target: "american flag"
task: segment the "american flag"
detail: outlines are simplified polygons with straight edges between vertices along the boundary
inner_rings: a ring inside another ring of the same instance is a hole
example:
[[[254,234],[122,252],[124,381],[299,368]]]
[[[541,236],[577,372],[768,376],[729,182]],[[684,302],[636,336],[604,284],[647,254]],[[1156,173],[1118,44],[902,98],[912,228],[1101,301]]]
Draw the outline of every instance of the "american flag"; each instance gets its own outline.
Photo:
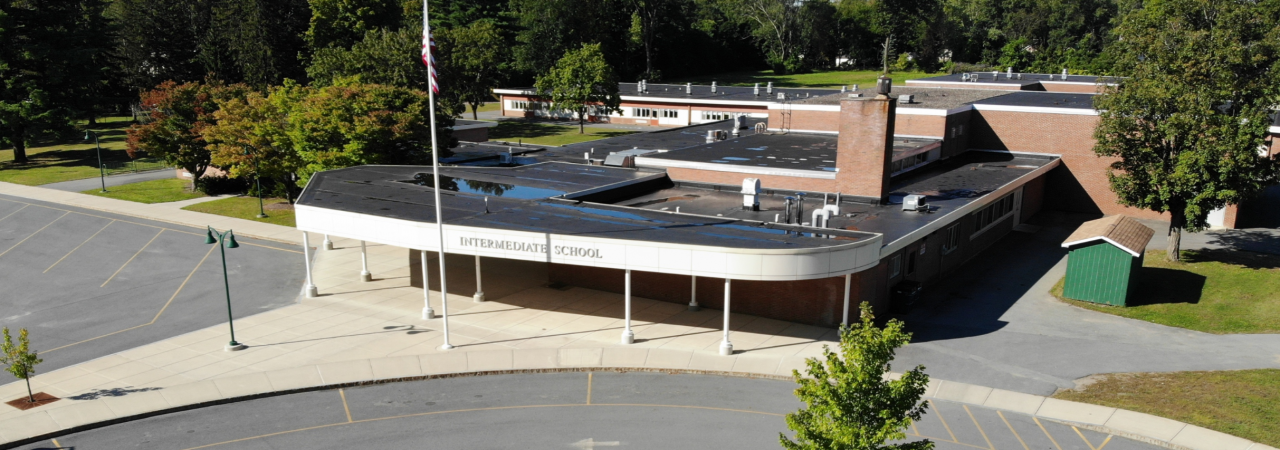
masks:
[[[429,72],[429,78],[430,88],[434,94],[439,94],[439,87],[437,77],[437,71],[435,67],[435,60],[434,55],[436,48],[433,37],[430,31],[429,25],[424,21],[424,34],[422,44],[422,60],[427,67]]]

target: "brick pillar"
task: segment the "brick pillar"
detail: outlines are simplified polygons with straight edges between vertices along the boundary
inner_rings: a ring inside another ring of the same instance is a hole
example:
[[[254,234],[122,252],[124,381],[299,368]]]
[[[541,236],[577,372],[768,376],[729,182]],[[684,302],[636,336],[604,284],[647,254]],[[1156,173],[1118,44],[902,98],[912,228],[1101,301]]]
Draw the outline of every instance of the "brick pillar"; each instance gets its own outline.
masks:
[[[847,195],[877,199],[882,203],[888,202],[890,171],[897,102],[896,98],[878,96],[874,98],[854,98],[841,100],[837,160],[838,170],[836,184],[837,191]]]

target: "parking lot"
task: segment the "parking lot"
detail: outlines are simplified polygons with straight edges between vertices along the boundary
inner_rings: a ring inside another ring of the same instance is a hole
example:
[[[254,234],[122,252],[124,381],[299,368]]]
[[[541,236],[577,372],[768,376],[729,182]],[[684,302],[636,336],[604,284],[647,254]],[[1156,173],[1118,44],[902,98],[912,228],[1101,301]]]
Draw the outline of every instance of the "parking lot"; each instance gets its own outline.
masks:
[[[0,324],[13,330],[29,328],[32,346],[45,361],[36,368],[41,373],[226,322],[228,315],[219,246],[205,244],[205,230],[96,211],[0,195]],[[295,302],[305,274],[301,249],[290,245],[238,236],[239,248],[225,250],[234,317],[243,317]]]
[[[195,449],[200,448],[259,449],[441,448],[582,449],[612,447],[683,449],[729,448],[738,449],[778,449],[778,434],[787,431],[784,415],[802,406],[792,393],[796,385],[791,381],[661,373],[574,372],[568,373],[496,375],[425,380],[300,393],[215,406],[154,417],[58,437],[20,447],[24,449],[74,448],[83,450],[125,448]],[[1015,413],[938,400],[930,402],[928,414],[908,432],[907,441],[930,439],[941,450],[1146,450],[1160,447]]]

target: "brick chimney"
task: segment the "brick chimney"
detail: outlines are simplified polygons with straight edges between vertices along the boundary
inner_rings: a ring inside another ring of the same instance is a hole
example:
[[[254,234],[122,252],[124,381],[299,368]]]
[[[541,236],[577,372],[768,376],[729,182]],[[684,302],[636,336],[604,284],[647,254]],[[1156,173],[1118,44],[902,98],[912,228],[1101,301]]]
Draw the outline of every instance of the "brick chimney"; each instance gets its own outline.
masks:
[[[837,167],[836,190],[844,194],[887,203],[888,199],[897,99],[885,94],[868,98],[848,98],[841,101],[837,155]]]

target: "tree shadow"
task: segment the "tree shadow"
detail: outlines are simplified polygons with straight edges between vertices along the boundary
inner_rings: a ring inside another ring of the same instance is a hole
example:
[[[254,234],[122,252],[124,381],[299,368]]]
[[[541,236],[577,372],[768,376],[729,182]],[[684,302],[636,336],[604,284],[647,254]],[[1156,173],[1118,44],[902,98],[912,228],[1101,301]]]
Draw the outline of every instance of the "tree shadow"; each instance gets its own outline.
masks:
[[[1275,229],[1245,229],[1217,230],[1206,233],[1211,237],[1206,244],[1251,252],[1268,253],[1274,255],[1280,255],[1280,235]]]
[[[530,121],[516,120],[501,121],[497,126],[490,129],[489,134],[489,138],[503,140],[515,138],[522,138],[529,139],[541,137],[557,136],[568,131],[570,127],[559,125],[540,123]]]
[[[1250,251],[1223,249],[1199,249],[1201,250],[1186,251],[1182,252],[1183,261],[1190,263],[1215,262],[1240,266],[1252,269],[1280,269],[1280,255],[1261,253]]]
[[[1160,304],[1171,304],[1178,303],[1195,304],[1200,302],[1207,277],[1185,270],[1149,267],[1142,267],[1137,276],[1137,287],[1128,301],[1126,306],[1138,306]]]
[[[121,397],[132,393],[158,390],[163,389],[158,387],[146,387],[144,388],[124,388],[96,389],[79,395],[67,397],[72,400],[93,400],[108,397]]]

